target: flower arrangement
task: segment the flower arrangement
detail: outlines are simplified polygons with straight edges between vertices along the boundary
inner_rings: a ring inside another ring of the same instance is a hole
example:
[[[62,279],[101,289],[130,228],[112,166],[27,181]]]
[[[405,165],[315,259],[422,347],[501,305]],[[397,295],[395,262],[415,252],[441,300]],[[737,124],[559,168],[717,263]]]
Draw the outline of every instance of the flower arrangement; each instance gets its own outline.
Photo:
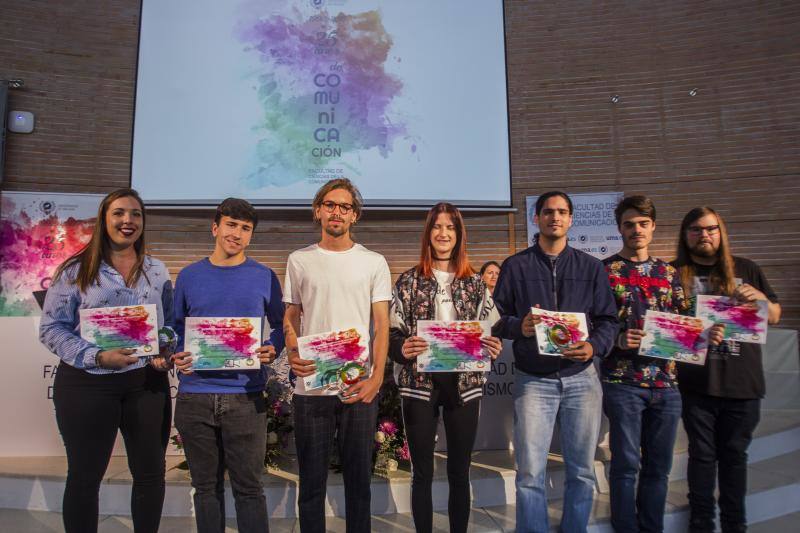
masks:
[[[388,478],[391,473],[401,467],[406,470],[410,467],[410,454],[403,427],[399,393],[395,384],[388,380],[383,385],[379,408],[378,422],[375,437],[375,449],[374,474]]]
[[[293,420],[291,404],[293,389],[288,382],[288,368],[285,375],[280,370],[271,373],[266,385],[266,397],[268,406],[267,417],[267,441],[265,457],[265,468],[278,468],[277,460],[284,455],[289,444],[290,436],[293,430]]]
[[[375,474],[388,478],[391,472],[396,471],[401,465],[408,466],[410,459],[410,455],[408,447],[408,443],[404,436],[402,431],[394,421],[388,419],[384,419],[379,423],[379,427],[375,437],[376,457],[374,470]]]

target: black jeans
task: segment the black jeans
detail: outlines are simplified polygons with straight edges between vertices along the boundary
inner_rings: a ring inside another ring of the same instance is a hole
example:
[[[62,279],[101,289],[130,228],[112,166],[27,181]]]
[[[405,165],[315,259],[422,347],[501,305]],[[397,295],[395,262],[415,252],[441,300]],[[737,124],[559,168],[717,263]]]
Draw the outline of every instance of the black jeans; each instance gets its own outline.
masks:
[[[760,399],[743,400],[720,398],[683,392],[683,421],[689,440],[688,478],[690,511],[690,532],[712,532],[714,528],[715,505],[714,490],[718,478],[720,519],[723,532],[746,532],[745,500],[747,487],[747,450],[760,417]]]
[[[266,401],[262,392],[243,394],[179,393],[177,397],[175,418],[176,428],[181,436],[195,494],[193,498],[198,533],[222,533],[225,529],[224,472],[228,470],[235,503],[238,530],[244,533],[268,533],[268,518],[262,480],[266,447]]]
[[[343,404],[337,396],[315,396],[295,394],[293,400],[295,437],[299,470],[299,487],[298,504],[300,528],[302,533],[325,533],[325,517],[324,508],[327,478],[334,435],[338,432],[338,449],[343,471],[345,494],[346,532],[351,533],[369,533],[371,528],[370,510],[371,500],[370,488],[379,396],[370,403]]]
[[[116,374],[94,375],[66,364],[60,364],[54,382],[53,396],[57,424],[65,445],[68,469],[63,501],[63,520],[66,533],[89,533],[98,531],[99,489],[111,456],[118,430],[122,432],[133,481],[130,511],[136,533],[158,532],[165,491],[165,453],[171,422],[171,407],[167,375],[147,367]]]
[[[435,386],[430,400],[403,398],[402,403],[403,420],[412,462],[412,514],[417,532],[431,532],[433,515],[432,504],[432,483],[434,471],[434,451],[440,408],[443,412],[443,418],[447,441],[447,471],[449,488],[448,511],[451,532],[466,532],[471,508],[471,500],[469,474],[472,451],[477,431],[480,406],[480,399],[475,399],[459,406],[455,380],[455,374],[435,377]]]

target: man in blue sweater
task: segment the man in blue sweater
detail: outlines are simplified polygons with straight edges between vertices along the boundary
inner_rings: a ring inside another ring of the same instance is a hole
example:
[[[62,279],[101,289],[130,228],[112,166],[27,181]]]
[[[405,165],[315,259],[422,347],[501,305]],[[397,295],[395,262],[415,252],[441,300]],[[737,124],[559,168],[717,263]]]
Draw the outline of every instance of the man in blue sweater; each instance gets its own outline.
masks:
[[[267,369],[263,366],[257,370],[193,371],[191,353],[183,351],[174,355],[175,364],[180,373],[180,384],[176,402],[175,425],[181,435],[194,489],[194,504],[198,531],[221,533],[225,531],[224,472],[228,470],[234,497],[239,531],[267,533],[268,529],[266,502],[263,492],[262,477],[266,447],[267,409],[264,393]],[[178,276],[175,289],[176,328],[182,349],[186,317],[266,317],[271,329],[269,340],[256,350],[262,366],[270,363],[284,347],[282,294],[278,279],[270,268],[246,257],[245,252],[257,224],[257,214],[249,202],[229,197],[218,206],[212,230],[216,245],[211,256],[185,267]]]
[[[536,205],[535,222],[539,228],[536,244],[508,258],[503,264],[493,296],[501,317],[492,334],[513,340],[515,365],[514,402],[514,447],[517,466],[516,489],[516,531],[549,532],[545,483],[546,466],[554,425],[559,422],[562,451],[566,468],[565,492],[561,530],[567,533],[585,531],[591,511],[595,478],[592,466],[601,422],[602,389],[592,358],[605,356],[611,348],[618,330],[616,306],[606,273],[600,261],[568,246],[567,232],[572,224],[573,205],[570,199],[564,192],[552,191],[539,196]],[[568,345],[562,356],[541,355],[538,350],[535,327],[540,318],[530,312],[533,306],[548,310],[586,313],[589,330],[588,340]]]

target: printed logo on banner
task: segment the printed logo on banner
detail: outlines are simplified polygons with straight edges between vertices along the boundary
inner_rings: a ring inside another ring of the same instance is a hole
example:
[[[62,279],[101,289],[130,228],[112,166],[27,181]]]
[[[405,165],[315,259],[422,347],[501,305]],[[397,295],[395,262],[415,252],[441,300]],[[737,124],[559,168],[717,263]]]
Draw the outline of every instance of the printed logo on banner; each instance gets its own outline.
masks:
[[[329,6],[343,6],[346,4],[346,0],[309,0],[311,7],[317,9],[322,9]]]
[[[39,204],[39,208],[45,216],[49,216],[53,211],[56,207],[55,202],[51,201],[43,201]]]
[[[0,213],[0,246],[2,250],[0,257],[0,316],[34,316],[40,313],[39,300],[43,301],[43,291],[49,287],[54,271],[64,260],[81,250],[88,242],[93,231],[97,209],[103,195],[31,193],[27,192],[3,192]]]
[[[624,194],[620,192],[611,192],[607,193],[590,193],[570,194],[573,204],[573,223],[568,233],[568,239],[569,245],[600,259],[604,259],[620,251],[622,247],[622,241],[617,228],[614,216],[614,210]],[[535,206],[538,196],[527,196],[526,202],[528,246],[533,245],[535,236],[538,232],[538,228],[534,221],[535,214]]]

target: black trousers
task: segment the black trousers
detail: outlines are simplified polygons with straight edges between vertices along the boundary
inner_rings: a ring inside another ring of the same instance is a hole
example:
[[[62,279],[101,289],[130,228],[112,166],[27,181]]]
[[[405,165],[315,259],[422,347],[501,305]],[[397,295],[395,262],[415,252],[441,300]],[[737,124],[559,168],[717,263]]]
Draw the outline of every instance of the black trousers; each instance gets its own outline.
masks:
[[[688,478],[690,510],[690,532],[714,532],[715,503],[714,492],[717,481],[719,490],[720,521],[723,532],[746,532],[745,500],[747,488],[747,451],[760,418],[760,399],[739,400],[699,395],[682,391],[684,426],[689,438]]]
[[[341,462],[345,493],[346,533],[369,533],[371,529],[371,480],[379,396],[369,404],[361,402],[344,405],[337,396],[317,396],[294,394],[293,399],[294,430],[299,470],[299,485],[298,504],[300,529],[302,533],[322,533],[326,532],[324,507],[328,474],[334,437],[338,432],[338,449]]]
[[[430,400],[403,398],[402,403],[403,420],[412,462],[412,513],[416,530],[420,532],[431,532],[433,515],[432,504],[432,484],[434,469],[434,448],[440,410],[442,410],[447,442],[447,471],[449,488],[448,511],[451,532],[466,532],[471,508],[471,499],[469,475],[472,451],[477,431],[480,405],[480,398],[459,405],[455,374],[434,375],[434,389]]]
[[[171,405],[167,375],[147,367],[117,374],[94,375],[66,364],[60,364],[54,382],[54,400],[57,424],[66,448],[68,470],[63,501],[63,519],[66,533],[90,533],[98,531],[99,489],[110,459],[118,429],[123,434],[129,466],[133,479],[131,510],[134,528],[137,533],[158,532],[165,490],[165,454],[171,423]]]

